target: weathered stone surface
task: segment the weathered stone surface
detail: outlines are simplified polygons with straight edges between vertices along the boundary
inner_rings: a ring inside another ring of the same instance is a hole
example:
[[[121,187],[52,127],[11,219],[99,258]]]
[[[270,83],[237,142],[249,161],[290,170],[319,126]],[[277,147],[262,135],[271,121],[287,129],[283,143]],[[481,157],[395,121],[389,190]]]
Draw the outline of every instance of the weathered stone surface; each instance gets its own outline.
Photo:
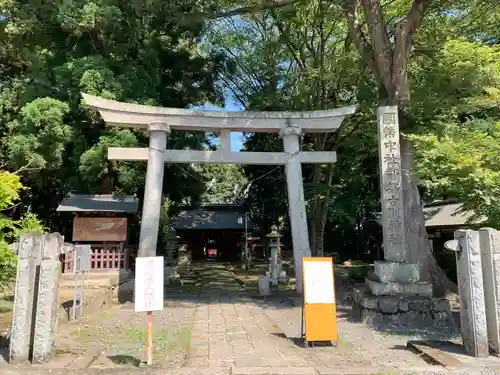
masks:
[[[356,288],[353,291],[353,300],[355,304],[360,304],[362,299],[363,299],[364,293],[365,292],[364,289],[360,289]]]
[[[429,298],[410,298],[408,301],[409,311],[415,311],[419,312],[424,311],[429,311],[431,308],[432,304],[432,300]]]
[[[409,310],[409,303],[407,299],[405,298],[401,298],[399,302],[399,306],[398,307],[400,312],[408,312]]]
[[[491,349],[497,356],[500,355],[500,232],[490,228],[484,228],[479,231],[483,277],[488,338],[489,345]]]
[[[403,199],[400,146],[399,135],[398,111],[397,106],[379,106],[377,112],[378,136],[379,164],[380,168],[382,219],[384,254],[385,259],[390,262],[402,262],[407,259],[406,254],[408,250],[406,243],[405,221],[403,215],[404,210],[403,203]]]
[[[40,266],[41,250],[40,236],[32,234],[27,234],[20,237],[18,254],[19,258],[18,263],[14,304],[14,311],[10,341],[10,346],[9,361],[14,364],[28,360],[31,355],[31,334],[33,327],[33,314],[36,307],[35,299],[38,274]]]
[[[376,261],[374,264],[374,269],[376,277],[383,283],[391,282],[404,283],[414,283],[420,281],[420,269],[418,264],[410,264],[404,263],[388,262]]]
[[[373,295],[378,296],[420,296],[431,297],[433,293],[432,284],[425,282],[414,283],[410,284],[394,283],[384,283],[368,279],[367,278],[366,283],[367,287]]]
[[[467,230],[459,230],[455,232],[455,239],[460,243],[457,247],[456,257],[460,303],[460,310],[462,340],[467,353],[472,356],[479,357],[489,357],[489,352],[487,330],[481,259],[479,244],[479,237],[477,231]]]
[[[391,313],[389,314],[397,313],[399,309],[399,306],[400,302],[398,298],[386,297],[381,297],[378,302],[379,307],[381,312],[386,313]]]
[[[42,258],[38,286],[38,297],[36,303],[37,305],[34,330],[33,352],[32,361],[38,363],[45,362],[53,353],[53,349],[58,320],[57,313],[57,305],[58,281],[60,269],[59,265],[58,256],[63,246],[63,237],[58,233],[47,234],[40,237],[42,244]]]
[[[437,298],[432,300],[432,307],[433,311],[438,312],[445,312],[445,313],[450,311],[450,303],[447,299],[443,298]]]
[[[377,310],[379,307],[379,299],[376,297],[363,297],[360,302],[361,307],[365,308],[366,309]]]
[[[365,324],[372,325],[379,325],[379,324],[383,323],[383,314],[380,312],[372,310],[365,310],[364,308],[361,312],[361,322]]]

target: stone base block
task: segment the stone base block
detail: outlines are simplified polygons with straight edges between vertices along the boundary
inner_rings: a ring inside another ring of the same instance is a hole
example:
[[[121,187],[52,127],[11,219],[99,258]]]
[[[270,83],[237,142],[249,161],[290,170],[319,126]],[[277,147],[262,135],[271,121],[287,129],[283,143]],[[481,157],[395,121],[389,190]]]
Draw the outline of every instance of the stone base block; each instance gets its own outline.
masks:
[[[432,297],[433,291],[432,284],[427,282],[407,283],[408,284],[392,282],[385,283],[378,281],[366,279],[366,285],[367,289],[372,295],[377,296],[411,296]]]
[[[359,312],[360,318],[363,323],[369,324],[379,328],[386,328],[392,326],[400,326],[410,329],[449,331],[453,334],[457,334],[453,319],[450,313],[450,305],[448,300],[440,298],[423,297],[413,296],[373,296],[367,295],[361,290],[355,290],[354,294],[354,309]]]
[[[377,279],[383,283],[387,283],[391,282],[407,284],[408,283],[415,283],[420,281],[420,268],[418,264],[411,264],[391,262],[377,261],[374,264],[374,269]]]

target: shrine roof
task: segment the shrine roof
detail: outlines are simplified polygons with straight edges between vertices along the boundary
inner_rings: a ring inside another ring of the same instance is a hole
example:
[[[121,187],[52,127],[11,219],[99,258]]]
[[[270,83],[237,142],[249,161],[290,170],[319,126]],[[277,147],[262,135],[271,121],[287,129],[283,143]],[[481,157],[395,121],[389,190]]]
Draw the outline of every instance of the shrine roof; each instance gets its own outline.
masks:
[[[94,195],[74,194],[76,195],[70,195],[64,198],[56,209],[59,212],[109,212],[132,213],[136,213],[138,210],[139,200],[134,196],[118,196],[110,194]]]
[[[215,208],[203,207],[198,209],[184,210],[181,211],[176,215],[175,230],[195,230],[218,229],[224,229],[245,230],[245,214],[238,210],[222,210]],[[247,227],[250,231],[251,226],[252,226],[250,218],[247,218]]]
[[[488,219],[485,217],[475,217],[474,212],[469,210],[462,210],[463,204],[458,202],[436,202],[434,203],[426,204],[423,209],[425,220],[425,224],[426,228],[455,227],[461,227],[469,225],[479,225],[485,223]],[[377,224],[382,224],[382,216],[380,212],[375,214]]]
[[[463,203],[452,203],[442,204],[436,203],[438,204],[429,204],[424,207],[425,224],[427,228],[432,227],[455,227],[467,225],[477,225],[486,222],[487,218],[485,217],[475,217],[474,212],[469,210],[463,210]]]

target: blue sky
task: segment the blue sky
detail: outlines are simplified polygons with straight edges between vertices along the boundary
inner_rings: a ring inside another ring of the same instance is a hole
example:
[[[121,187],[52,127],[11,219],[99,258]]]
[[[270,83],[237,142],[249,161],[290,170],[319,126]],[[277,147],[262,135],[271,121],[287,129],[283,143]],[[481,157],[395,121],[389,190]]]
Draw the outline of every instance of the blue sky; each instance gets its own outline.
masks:
[[[196,106],[192,109],[208,110],[215,111],[241,111],[244,109],[239,106],[234,104],[232,100],[227,99],[223,107],[216,106],[212,104],[208,103],[201,106]],[[244,140],[243,134],[238,132],[233,132],[235,133],[231,133],[231,150],[236,152],[241,150]],[[211,141],[215,144],[219,144],[219,138],[215,138]]]

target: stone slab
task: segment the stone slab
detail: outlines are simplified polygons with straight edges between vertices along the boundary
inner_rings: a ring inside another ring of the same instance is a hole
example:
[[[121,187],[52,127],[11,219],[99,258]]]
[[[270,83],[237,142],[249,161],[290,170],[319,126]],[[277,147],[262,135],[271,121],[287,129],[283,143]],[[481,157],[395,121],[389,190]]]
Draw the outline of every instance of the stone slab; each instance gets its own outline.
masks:
[[[38,286],[37,304],[34,329],[33,352],[32,361],[35,363],[41,363],[47,361],[54,351],[54,344],[58,320],[57,312],[58,294],[58,280],[60,272],[60,264],[58,260],[58,256],[63,246],[64,239],[58,232],[42,236],[43,245]]]
[[[377,113],[378,146],[381,193],[382,223],[383,235],[384,258],[389,261],[396,262],[404,262],[407,258],[408,247],[406,244],[406,238],[403,201],[402,176],[399,129],[398,110],[398,106],[378,106]]]
[[[86,369],[90,367],[94,361],[98,359],[101,353],[100,352],[96,350],[97,351],[89,351],[84,353],[76,358],[75,361],[71,362],[67,367],[66,365],[66,369],[71,370]]]
[[[459,244],[456,253],[457,274],[460,303],[460,312],[462,340],[467,353],[474,357],[489,357],[489,352],[484,294],[482,264],[481,260],[479,236],[477,231],[467,230],[459,230],[455,232],[455,239]]]
[[[400,283],[384,283],[377,281],[366,279],[366,286],[371,294],[375,296],[417,296],[432,297],[433,291],[432,284],[427,282],[422,282],[406,284]]]
[[[374,270],[375,274],[379,281],[386,283],[390,282],[403,283],[415,283],[420,281],[420,268],[418,264],[412,264],[392,262],[376,261],[374,264]]]
[[[310,367],[232,367],[231,371],[232,375],[316,375],[317,373],[314,367]]]
[[[488,333],[488,340],[490,348],[495,355],[500,356],[500,232],[494,229],[488,228],[481,228],[479,232],[484,289],[487,327]]]
[[[33,329],[33,315],[36,309],[37,282],[41,259],[41,249],[42,245],[40,239],[41,235],[27,234],[20,237],[18,252],[19,261],[18,259],[14,304],[14,310],[10,343],[9,361],[13,364],[29,360],[32,352],[31,340],[31,336]]]
[[[319,375],[363,375],[386,374],[393,374],[395,369],[393,368],[378,368],[370,366],[365,366],[361,367],[355,366],[348,366],[350,367],[344,366],[329,367],[326,366],[316,367],[317,373]]]
[[[408,341],[407,345],[425,356],[430,359],[434,362],[442,366],[447,367],[464,367],[465,364],[451,355],[440,349],[437,345],[433,345],[433,343],[428,341]]]

